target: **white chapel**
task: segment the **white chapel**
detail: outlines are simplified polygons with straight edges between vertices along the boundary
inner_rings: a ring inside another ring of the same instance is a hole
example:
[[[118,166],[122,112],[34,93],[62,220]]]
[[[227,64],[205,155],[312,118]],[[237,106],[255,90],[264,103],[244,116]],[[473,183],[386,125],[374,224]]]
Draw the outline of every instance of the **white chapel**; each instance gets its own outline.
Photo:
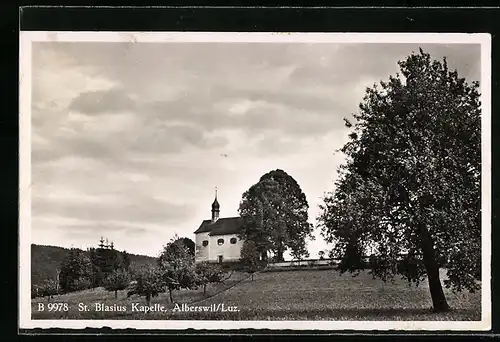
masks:
[[[222,263],[223,262],[234,262],[240,260],[240,253],[243,242],[237,235],[243,224],[242,218],[238,217],[219,218],[220,208],[217,198],[217,191],[212,206],[212,214],[211,219],[204,220],[195,232],[195,262],[199,263],[205,261]]]

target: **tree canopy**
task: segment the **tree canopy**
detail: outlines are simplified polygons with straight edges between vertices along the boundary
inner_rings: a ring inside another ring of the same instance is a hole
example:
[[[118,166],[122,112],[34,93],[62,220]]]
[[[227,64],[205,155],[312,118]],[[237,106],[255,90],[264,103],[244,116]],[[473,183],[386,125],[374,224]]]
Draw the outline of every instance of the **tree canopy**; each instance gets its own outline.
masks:
[[[185,237],[177,237],[177,240],[175,241],[179,241],[181,243],[188,249],[189,253],[189,254],[194,255],[195,253],[195,242],[189,238]]]
[[[440,312],[449,308],[441,284],[439,269],[445,267],[448,279],[444,281],[445,286],[460,291],[464,289],[472,291],[478,290],[481,266],[480,181],[481,155],[480,105],[479,82],[467,83],[456,71],[449,70],[446,58],[440,61],[432,59],[430,55],[421,50],[398,62],[401,72],[367,89],[358,113],[354,114],[354,125],[346,118],[345,125],[351,129],[350,139],[341,150],[346,156],[346,163],[340,167],[335,190],[325,196],[318,222],[327,241],[335,244],[332,253],[341,259],[340,271],[353,271],[361,265],[360,256],[372,252],[372,274],[385,280],[391,279],[395,274],[400,274],[411,282],[421,282],[427,275],[434,309]]]
[[[113,291],[116,299],[118,296],[118,291],[125,290],[129,286],[131,279],[130,274],[126,270],[122,269],[115,269],[112,273],[108,274],[103,283],[104,286],[107,291]]]
[[[164,282],[162,278],[162,274],[158,268],[154,266],[148,264],[141,268],[140,268],[134,278],[135,278],[130,287],[127,293],[127,297],[134,295],[145,297],[148,307],[151,303],[152,297],[157,297],[161,293],[165,291],[165,287]]]
[[[251,274],[252,280],[253,280],[254,273],[258,271],[260,267],[260,255],[259,251],[255,242],[251,240],[245,240],[242,247],[241,252],[241,258],[240,260],[245,267],[246,271]]]
[[[243,194],[239,209],[239,213],[245,223],[239,236],[243,239],[255,241],[257,250],[264,255],[271,250],[279,261],[283,260],[283,255],[286,250],[290,250],[292,255],[297,258],[309,255],[306,246],[306,239],[312,239],[313,226],[308,221],[308,205],[306,197],[295,179],[282,170],[277,169],[269,172],[262,176],[259,181]]]
[[[158,260],[159,270],[162,276],[162,279],[169,293],[171,302],[173,302],[172,293],[174,290],[178,290],[182,288],[188,289],[196,286],[196,278],[194,260],[194,254],[192,254],[182,239],[181,240],[176,234],[164,248]]]
[[[71,248],[68,254],[61,264],[61,270],[59,276],[59,283],[60,287],[63,292],[68,292],[86,289],[91,287],[92,283],[92,264],[89,258],[81,249]]]
[[[208,262],[202,262],[195,265],[196,279],[196,284],[202,286],[203,286],[203,295],[206,295],[206,289],[208,284],[213,283],[220,283],[224,281],[226,277],[226,272],[220,264],[216,264]]]

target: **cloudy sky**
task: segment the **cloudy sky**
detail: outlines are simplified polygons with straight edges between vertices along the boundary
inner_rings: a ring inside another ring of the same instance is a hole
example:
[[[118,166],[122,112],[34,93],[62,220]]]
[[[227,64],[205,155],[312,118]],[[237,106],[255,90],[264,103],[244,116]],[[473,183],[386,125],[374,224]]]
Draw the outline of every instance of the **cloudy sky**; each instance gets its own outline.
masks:
[[[100,235],[114,241],[117,248],[140,254],[156,255],[174,233],[192,238],[201,221],[210,217],[210,208],[214,195],[214,187],[218,186],[221,217],[236,216],[241,194],[267,172],[280,167],[297,180],[309,200],[311,224],[315,222],[323,192],[332,190],[337,168],[344,158],[333,152],[345,143],[348,132],[343,126],[343,118],[356,110],[366,87],[398,71],[397,62],[420,46],[437,58],[448,56],[449,65],[470,80],[480,80],[480,45],[467,45],[250,43],[89,43],[39,42],[32,46],[32,243],[84,248],[97,245]],[[309,244],[310,255],[317,258],[317,252],[328,247],[317,232],[317,239]]]

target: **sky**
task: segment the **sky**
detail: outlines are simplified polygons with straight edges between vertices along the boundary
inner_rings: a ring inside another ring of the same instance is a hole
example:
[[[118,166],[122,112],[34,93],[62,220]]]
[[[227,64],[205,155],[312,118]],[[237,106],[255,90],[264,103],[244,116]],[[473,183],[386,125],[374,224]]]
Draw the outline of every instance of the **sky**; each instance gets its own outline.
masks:
[[[221,208],[220,217],[236,216],[242,194],[264,174],[274,169],[283,169],[299,183],[308,200],[310,222],[315,225],[323,193],[333,190],[337,167],[344,162],[344,157],[335,151],[343,146],[349,132],[342,119],[356,112],[366,88],[398,72],[397,61],[421,47],[435,58],[447,57],[449,66],[469,81],[480,80],[480,45],[285,43],[185,43],[35,42],[32,47],[32,87],[31,110],[32,134],[32,243],[85,249],[97,245],[101,236],[115,242],[115,248],[137,254],[156,256],[174,234],[192,239],[202,220],[210,218],[215,186]],[[316,228],[315,239],[307,244],[312,258],[317,258],[319,250],[330,249]]]

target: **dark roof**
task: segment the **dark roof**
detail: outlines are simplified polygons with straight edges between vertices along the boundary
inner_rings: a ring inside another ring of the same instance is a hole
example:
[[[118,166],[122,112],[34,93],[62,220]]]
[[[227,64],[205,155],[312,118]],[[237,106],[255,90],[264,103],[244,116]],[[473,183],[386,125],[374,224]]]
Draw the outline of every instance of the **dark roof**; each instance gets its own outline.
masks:
[[[243,220],[239,217],[231,217],[227,218],[222,218],[218,219],[215,223],[212,223],[211,220],[204,220],[199,227],[194,233],[197,234],[197,233],[210,232],[210,235],[218,235],[233,234],[237,234],[240,230],[243,224]]]

